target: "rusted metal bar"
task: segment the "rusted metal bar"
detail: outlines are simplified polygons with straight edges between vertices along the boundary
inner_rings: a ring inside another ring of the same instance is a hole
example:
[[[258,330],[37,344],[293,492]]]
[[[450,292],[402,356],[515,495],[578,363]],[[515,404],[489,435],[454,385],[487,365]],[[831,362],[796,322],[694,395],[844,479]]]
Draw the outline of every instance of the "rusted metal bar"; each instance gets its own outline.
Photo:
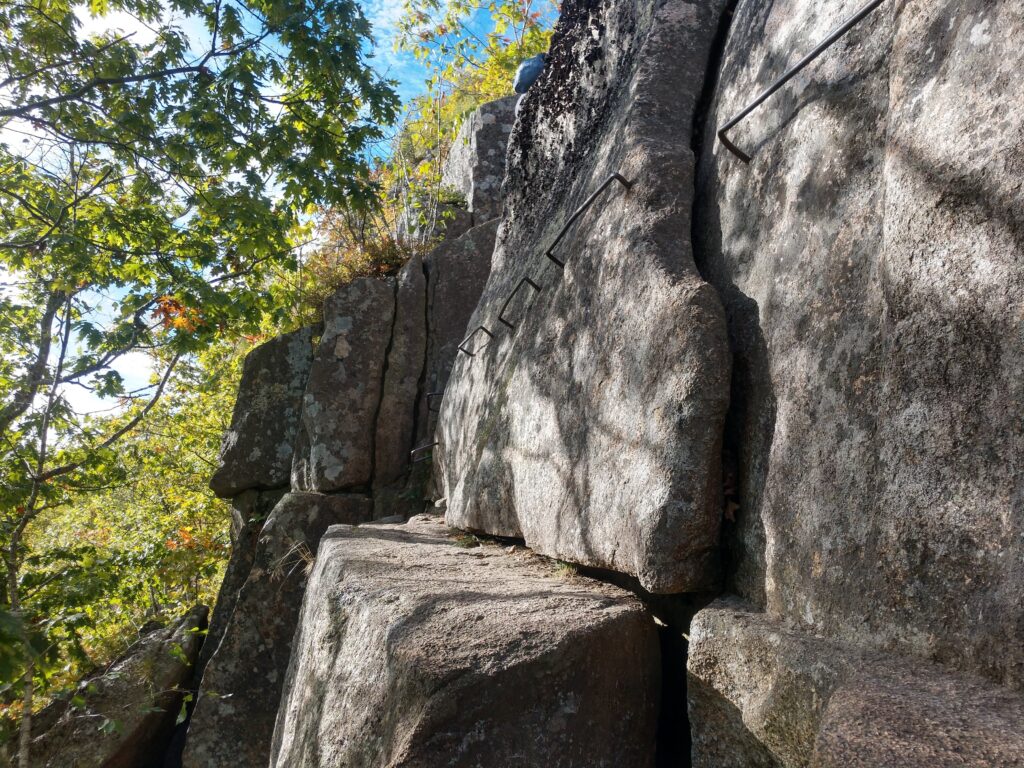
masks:
[[[563,270],[566,264],[553,255],[553,251],[566,234],[575,221],[589,208],[606,188],[614,181],[620,182],[627,190],[631,188],[633,184],[618,173],[613,173],[600,185],[568,219],[544,255]]]
[[[723,146],[745,163],[749,163],[752,157],[740,149],[728,138],[727,133],[796,75],[885,1],[886,0],[872,0],[837,28],[822,42],[770,86],[734,117],[719,128],[717,135]]]
[[[502,306],[498,314],[498,320],[511,330],[515,330],[515,326],[504,318],[504,314],[510,303],[524,284],[528,284],[538,292],[542,290],[541,286],[525,275],[517,284]]]
[[[492,339],[494,338],[494,334],[482,325],[478,325],[459,345],[458,350],[466,354],[471,357],[475,356],[476,353],[469,350],[465,346],[479,331],[483,331],[488,337]]]
[[[439,398],[443,396],[444,392],[442,391],[435,391],[426,393],[426,404],[428,412],[437,412],[441,409],[435,409],[431,408],[431,400],[434,398]]]
[[[418,453],[431,448],[439,444],[439,441],[435,441],[430,443],[425,444],[416,447],[410,451],[410,459],[412,459],[411,463],[418,463],[430,459],[432,454],[418,458],[412,458]]]

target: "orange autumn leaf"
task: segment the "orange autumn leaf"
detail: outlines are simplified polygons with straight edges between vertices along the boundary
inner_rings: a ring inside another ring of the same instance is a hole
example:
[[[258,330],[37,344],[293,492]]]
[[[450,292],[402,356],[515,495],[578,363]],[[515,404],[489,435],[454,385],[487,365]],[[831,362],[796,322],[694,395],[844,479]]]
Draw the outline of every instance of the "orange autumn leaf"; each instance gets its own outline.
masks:
[[[197,309],[188,307],[174,297],[164,295],[156,299],[156,306],[152,312],[153,316],[159,320],[165,329],[172,329],[187,332],[194,332],[202,323],[201,313]]]

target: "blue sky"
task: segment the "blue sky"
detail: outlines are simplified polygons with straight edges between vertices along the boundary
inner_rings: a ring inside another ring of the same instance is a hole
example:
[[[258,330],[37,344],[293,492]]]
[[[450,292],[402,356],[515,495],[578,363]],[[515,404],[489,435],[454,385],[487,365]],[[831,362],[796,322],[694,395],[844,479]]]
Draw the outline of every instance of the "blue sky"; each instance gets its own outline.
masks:
[[[360,4],[372,25],[375,42],[372,61],[374,67],[381,75],[397,82],[397,90],[404,103],[425,90],[426,70],[411,54],[395,50],[395,42],[403,9],[403,0],[361,0]],[[81,26],[79,34],[83,36],[118,29],[124,33],[132,33],[134,43],[146,44],[154,38],[153,31],[128,14],[114,10],[99,18],[93,18],[82,5],[78,15]],[[155,372],[150,358],[141,351],[123,357],[112,366],[123,376],[126,391],[138,390],[150,384]],[[101,399],[85,388],[69,387],[64,393],[74,409],[82,413],[98,413],[118,408],[115,401]],[[0,132],[0,139],[13,143],[20,140],[20,136],[11,135],[5,130]],[[190,24],[199,23],[185,18],[180,22],[188,33]],[[197,38],[205,37],[205,31],[195,28]]]
[[[364,0],[360,5],[373,26],[375,42],[373,53],[374,68],[382,75],[397,81],[399,94],[404,103],[424,90],[427,73],[423,66],[409,53],[396,51],[394,45],[398,30],[397,25],[402,13],[403,0]],[[136,41],[148,41],[153,33],[130,16],[115,11],[97,20],[84,13],[80,15],[82,34],[104,31],[113,27],[134,33]],[[124,356],[113,366],[123,377],[126,390],[136,390],[149,384],[155,372],[149,356],[140,352]],[[111,409],[112,401],[99,398],[89,391],[81,388],[71,387],[64,393],[73,407],[80,412],[104,412]]]
[[[399,83],[399,93],[404,103],[424,90],[424,82],[427,76],[425,69],[410,53],[394,51],[394,44],[397,33],[397,23],[402,13],[403,4],[401,0],[363,0],[360,5],[373,26],[375,41],[374,60],[376,70]]]

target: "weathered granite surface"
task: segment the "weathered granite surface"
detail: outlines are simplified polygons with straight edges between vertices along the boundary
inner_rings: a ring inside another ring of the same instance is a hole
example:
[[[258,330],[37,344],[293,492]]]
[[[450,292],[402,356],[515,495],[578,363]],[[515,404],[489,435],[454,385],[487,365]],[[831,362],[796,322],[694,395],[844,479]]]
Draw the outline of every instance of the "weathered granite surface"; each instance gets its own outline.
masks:
[[[632,1],[564,3],[544,74],[522,100],[510,144],[503,213],[489,280],[469,327],[484,324],[497,338],[478,337],[475,357],[457,356],[438,422],[439,449],[448,523],[462,528],[524,538],[537,551],[571,561],[629,573],[654,593],[707,589],[715,585],[721,504],[720,463],[722,425],[728,400],[729,364],[724,313],[713,288],[702,280],[691,259],[690,238],[694,159],[684,136],[692,123],[722,2]],[[630,191],[614,184],[558,245],[558,257],[567,263],[564,273],[543,256],[571,212],[614,171],[634,182]],[[498,323],[497,312],[525,274],[543,287],[539,294],[525,287],[506,311],[515,332]]]
[[[464,195],[475,225],[479,225],[501,214],[501,186],[505,171],[506,154],[509,137],[515,118],[515,107],[519,96],[509,96],[482,105],[466,117],[444,161],[442,172],[442,185],[457,190]]]
[[[210,481],[210,487],[218,496],[229,498],[249,488],[264,489],[286,487],[289,482],[294,447],[302,402],[313,354],[313,328],[304,328],[275,338],[255,348],[246,356],[230,427],[224,436],[219,459],[219,466]]]
[[[394,327],[390,339],[380,403],[376,421],[375,457],[373,482],[377,487],[398,481],[409,468],[409,451],[413,448],[419,383],[423,371],[427,340],[426,319],[426,281],[422,259],[415,255],[402,269],[396,280]]]
[[[286,490],[266,491],[248,490],[231,499],[231,552],[211,616],[205,639],[202,645],[195,668],[197,685],[201,679],[201,675],[220,642],[232,613],[240,590],[249,576],[257,549],[259,534],[269,514],[285,494]]]
[[[968,766],[999,768],[1024,765],[1024,696],[984,680],[913,659],[868,651],[795,631],[735,600],[722,600],[699,612],[691,625],[688,670],[689,703],[694,768],[874,768],[899,765],[914,768]]]
[[[31,765],[41,768],[137,768],[156,764],[170,737],[187,689],[206,626],[207,607],[197,606],[176,623],[147,632],[119,658],[99,674],[88,677],[79,684],[74,698],[59,699],[36,715],[35,724],[37,731],[30,748]]]
[[[739,517],[729,532],[734,590],[796,627],[860,645],[929,658],[1021,689],[1024,685],[1024,421],[1019,417],[1024,396],[1024,82],[1021,77],[1024,6],[1011,0],[886,3],[733,131],[732,138],[754,156],[745,166],[713,140],[713,130],[854,10],[850,3],[753,0],[739,4],[725,49],[721,78],[704,137],[696,213],[698,263],[725,303],[735,356],[734,403],[726,440],[738,463]]]
[[[343,286],[324,303],[324,331],[315,354],[302,402],[301,426],[292,466],[291,485],[293,490],[324,492],[368,485],[371,481],[375,452],[376,421],[381,400],[386,357],[392,336],[395,313],[395,285],[393,279],[359,278]]]
[[[457,354],[457,347],[466,335],[468,322],[476,307],[488,277],[498,224],[497,218],[473,228],[460,237],[440,245],[428,254],[425,261],[427,268],[427,359],[420,413],[419,439],[423,441],[434,434],[440,398],[432,398],[428,408],[426,394],[432,392],[444,392]]]
[[[350,494],[328,495],[309,493],[289,493],[277,505],[262,528],[252,568],[238,596],[223,636],[203,675],[200,693],[189,727],[183,761],[184,768],[220,768],[267,765],[272,733],[307,578],[323,534],[331,524],[357,524],[371,519],[373,504],[370,497]]]
[[[528,553],[510,554],[497,545],[466,548],[437,520],[418,515],[405,525],[337,526],[325,534],[305,601],[274,739],[272,766],[279,768],[382,768],[386,766],[470,768],[480,766],[567,768],[640,768],[653,765],[659,686],[658,648],[654,625],[630,593],[586,578],[558,576],[551,565]]]

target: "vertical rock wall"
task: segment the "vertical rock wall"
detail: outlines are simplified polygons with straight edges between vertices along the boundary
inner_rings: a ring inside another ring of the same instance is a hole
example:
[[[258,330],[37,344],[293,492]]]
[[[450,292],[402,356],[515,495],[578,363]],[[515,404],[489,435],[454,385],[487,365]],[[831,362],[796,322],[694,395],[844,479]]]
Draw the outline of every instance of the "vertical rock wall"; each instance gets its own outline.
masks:
[[[518,96],[509,96],[482,106],[466,117],[444,163],[442,184],[459,192],[465,197],[468,209],[473,217],[474,224],[479,225],[500,215],[502,202],[501,185],[504,177],[507,144],[514,120]]]
[[[854,9],[851,4],[752,2],[740,5],[731,33],[703,152],[697,211],[701,265],[725,300],[738,361],[735,385],[742,399],[729,439],[740,451],[741,513],[735,531],[736,591],[798,626],[876,647],[897,647],[970,669],[1024,688],[1024,569],[1019,554],[1024,548],[1024,423],[1013,417],[1024,399],[1024,206],[1021,196],[1024,87],[1018,75],[1024,10],[1014,2],[886,3],[733,133],[738,144],[756,153],[746,166],[713,141],[711,131]]]
[[[721,429],[728,397],[728,363],[724,316],[714,290],[700,278],[691,259],[690,232],[694,161],[685,137],[689,135],[722,2],[577,2],[564,5],[544,74],[523,99],[511,140],[504,190],[506,198],[489,280],[469,327],[486,327],[473,339],[474,355],[458,355],[439,418],[439,448],[449,524],[492,534],[522,537],[536,551],[571,561],[628,573],[655,592],[709,589],[716,583],[720,501],[719,465]],[[627,190],[615,182],[557,245],[557,258],[566,264],[564,271],[544,255],[576,208],[616,171],[633,185]],[[541,289],[520,282],[525,275]]]
[[[444,389],[454,354],[489,271],[496,222],[488,222],[440,244],[423,259],[414,256],[394,279],[360,279],[341,287],[325,304],[322,327],[288,334],[256,348],[246,360],[233,419],[213,484],[220,495],[231,496],[237,524],[233,528],[233,550],[198,668],[202,681],[184,747],[183,763],[188,768],[265,764],[306,582],[322,536],[329,525],[367,523],[372,517],[404,518],[423,509],[425,472],[411,472],[410,450],[432,430],[436,399],[427,407],[426,392]],[[480,140],[490,162],[500,148]]]
[[[690,659],[695,765],[1019,765],[1023,759],[1018,730],[987,738],[973,722],[1002,722],[1000,711],[1018,711],[1024,673],[1024,424],[1019,416],[1024,390],[1024,87],[1021,79],[1024,8],[1012,0],[885,3],[731,132],[731,139],[754,157],[747,166],[716,142],[713,132],[853,12],[859,3],[746,0],[738,5],[725,47],[700,157],[695,233],[699,266],[725,303],[734,358],[733,400],[725,443],[736,464],[738,510],[725,532],[731,566],[728,587],[748,601],[740,612],[718,604],[697,617]],[[937,690],[965,691],[960,734],[944,741],[927,723],[949,722]],[[782,650],[761,651],[787,631],[795,648],[820,637],[831,643],[819,658]],[[888,655],[890,665],[861,680],[853,672],[869,652]],[[913,686],[898,670],[935,661],[921,679],[946,681]],[[955,670],[986,677],[990,692],[970,698],[985,683]],[[836,680],[819,686],[825,668]],[[857,700],[876,702],[871,715]]]
[[[317,353],[281,366],[286,417],[246,446],[245,431],[275,414],[238,409],[217,488],[247,509],[270,499],[287,452],[295,491],[280,502],[252,548],[240,546],[225,611],[213,619],[221,638],[204,680],[185,755],[188,768],[267,764],[275,716],[275,766],[478,764],[649,766],[657,696],[650,618],[619,591],[553,570],[517,546],[487,544],[419,518],[409,525],[367,525],[369,519],[412,508],[399,501],[422,487],[409,473],[408,450],[419,440],[439,440],[435,465],[449,525],[519,539],[541,554],[608,570],[687,608],[711,597],[671,595],[723,587],[729,594],[698,612],[690,627],[687,692],[694,764],[698,768],[1024,765],[1024,424],[1018,416],[1024,391],[1024,86],[1020,77],[1024,11],[1011,0],[890,0],[734,130],[732,139],[754,157],[748,166],[723,150],[713,131],[855,9],[848,3],[788,0],[720,0],[575,0],[565,3],[545,73],[519,106],[503,189],[502,215],[452,238],[391,281],[363,281],[332,297]],[[573,213],[615,171],[630,184],[613,181],[551,251],[565,270],[545,255]],[[685,628],[670,618],[660,662],[671,682]],[[256,353],[247,371],[289,347],[283,340]],[[266,451],[299,428],[297,451]],[[361,526],[336,528],[316,555],[326,524],[343,519]],[[663,710],[661,728],[686,727],[678,713]],[[455,352],[465,333],[482,325],[468,351]],[[427,393],[443,391],[440,415],[428,408]]]

